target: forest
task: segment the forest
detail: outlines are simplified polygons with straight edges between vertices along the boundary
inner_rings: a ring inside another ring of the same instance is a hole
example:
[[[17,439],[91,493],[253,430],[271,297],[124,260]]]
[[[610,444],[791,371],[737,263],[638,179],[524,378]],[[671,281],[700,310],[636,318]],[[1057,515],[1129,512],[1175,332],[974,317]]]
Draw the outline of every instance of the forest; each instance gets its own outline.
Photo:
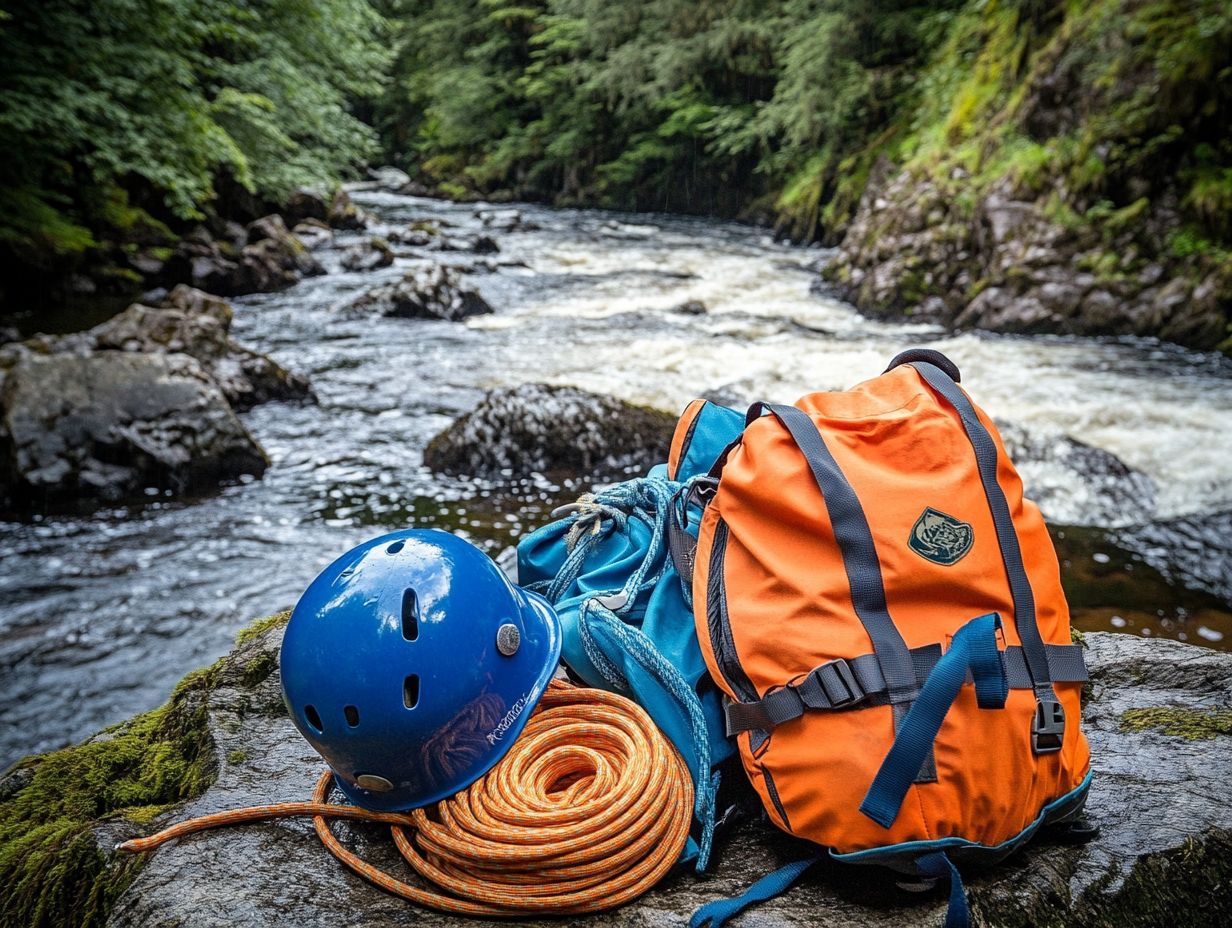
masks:
[[[967,925],[1007,927],[1232,926],[1232,356],[1232,0],[0,0],[0,928],[462,926],[497,917],[607,928],[661,924]],[[594,703],[571,708],[559,698],[557,652]],[[378,817],[296,801],[336,797],[334,786]],[[648,703],[618,726],[611,689]]]
[[[933,0],[653,0],[185,0],[3,0],[0,4],[0,145],[0,264],[9,308],[25,289],[87,278],[91,287],[133,290],[142,276],[125,256],[170,247],[195,224],[256,218],[302,187],[328,187],[378,162],[399,166],[427,192],[454,198],[529,199],[557,204],[709,214],[761,222],[798,241],[842,242],[869,181],[888,166],[937,183],[947,204],[970,214],[986,191],[1007,184],[1019,199],[1039,199],[1049,219],[1093,238],[1085,259],[1096,273],[1135,272],[1109,266],[1130,232],[1135,252],[1211,285],[1224,307],[1232,282],[1232,7],[1221,0]],[[927,299],[930,283],[912,278],[905,303]]]

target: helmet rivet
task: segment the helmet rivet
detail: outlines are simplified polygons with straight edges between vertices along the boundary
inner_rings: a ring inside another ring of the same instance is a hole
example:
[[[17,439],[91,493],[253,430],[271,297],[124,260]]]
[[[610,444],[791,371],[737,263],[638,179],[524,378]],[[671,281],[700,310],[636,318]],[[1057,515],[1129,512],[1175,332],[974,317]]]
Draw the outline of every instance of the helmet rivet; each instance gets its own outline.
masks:
[[[375,792],[387,792],[393,790],[393,784],[387,779],[378,775],[366,774],[361,774],[356,779],[356,784],[363,789]]]
[[[517,626],[511,623],[505,623],[498,628],[496,640],[497,648],[500,653],[507,657],[516,653],[520,645],[520,632]]]

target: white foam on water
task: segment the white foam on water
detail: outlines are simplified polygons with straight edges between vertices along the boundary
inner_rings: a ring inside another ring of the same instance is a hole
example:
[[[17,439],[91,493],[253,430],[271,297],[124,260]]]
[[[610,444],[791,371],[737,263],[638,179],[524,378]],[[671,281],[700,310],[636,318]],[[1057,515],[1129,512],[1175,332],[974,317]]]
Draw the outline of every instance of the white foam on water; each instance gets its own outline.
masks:
[[[1033,435],[1062,434],[1105,450],[1157,482],[1159,519],[1232,505],[1232,374],[1206,356],[1151,344],[1077,338],[1030,338],[975,334],[947,335],[927,324],[876,321],[812,289],[821,252],[757,240],[707,242],[703,228],[691,237],[668,225],[652,240],[613,238],[555,244],[536,259],[544,270],[592,277],[589,293],[566,288],[500,318],[487,317],[472,324],[485,328],[534,325],[547,350],[529,366],[509,357],[505,379],[566,383],[675,411],[698,394],[723,388],[737,397],[790,401],[809,391],[846,388],[879,373],[898,350],[921,343],[943,351],[961,367],[964,386],[994,418],[1024,425]],[[690,299],[704,302],[706,315],[674,318],[653,326],[614,329],[607,337],[591,332],[573,340],[568,329],[553,333],[562,320],[613,319],[627,313],[660,314]],[[1065,517],[1079,516],[1083,503],[1077,488]],[[1069,475],[1059,471],[1050,482],[1062,487]]]

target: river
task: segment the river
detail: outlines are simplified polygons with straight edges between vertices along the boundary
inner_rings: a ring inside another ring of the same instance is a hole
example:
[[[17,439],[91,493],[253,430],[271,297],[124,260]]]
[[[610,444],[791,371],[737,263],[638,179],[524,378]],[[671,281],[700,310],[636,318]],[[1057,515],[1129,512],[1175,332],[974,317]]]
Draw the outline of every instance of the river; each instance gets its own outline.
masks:
[[[338,305],[403,272],[411,258],[374,273],[341,272],[341,249],[363,236],[344,233],[320,256],[330,272],[281,293],[236,298],[235,337],[310,377],[321,403],[307,406],[266,405],[243,416],[274,462],[265,475],[199,500],[160,499],[83,516],[0,523],[0,768],[26,753],[58,747],[162,702],[180,676],[222,654],[250,619],[289,607],[318,570],[353,543],[408,524],[444,526],[465,532],[496,555],[569,494],[548,484],[512,496],[495,488],[431,476],[420,463],[423,445],[491,387],[533,381],[572,384],[674,411],[699,393],[789,401],[810,390],[843,388],[878,373],[903,346],[928,343],[957,361],[968,389],[991,414],[1040,435],[1068,434],[1110,452],[1155,481],[1152,517],[1170,518],[1232,506],[1232,366],[1226,359],[1144,341],[951,335],[927,326],[874,322],[816,288],[823,250],[775,242],[765,230],[711,220],[518,206],[530,228],[497,234],[501,267],[466,278],[497,310],[461,323],[349,316]],[[1167,635],[1226,648],[1232,630],[1225,604],[1175,591],[1154,579],[1138,593],[1075,613],[1078,625]],[[484,231],[475,206],[365,191],[355,199],[385,222],[436,221],[458,235]],[[1041,465],[1026,481],[1050,486],[1045,512],[1053,522],[1106,528],[1141,514],[1102,504]],[[1079,545],[1100,564],[1147,572],[1087,531]],[[701,300],[708,310],[699,316],[673,310],[687,300]],[[436,259],[473,264],[475,255],[441,252]]]

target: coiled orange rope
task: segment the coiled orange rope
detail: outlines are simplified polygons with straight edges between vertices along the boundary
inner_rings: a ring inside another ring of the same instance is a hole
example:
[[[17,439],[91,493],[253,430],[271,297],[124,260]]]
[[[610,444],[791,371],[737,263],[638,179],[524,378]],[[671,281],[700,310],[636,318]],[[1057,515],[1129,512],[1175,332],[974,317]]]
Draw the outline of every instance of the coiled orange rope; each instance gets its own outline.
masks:
[[[327,848],[343,864],[381,888],[416,903],[449,913],[504,917],[595,912],[616,907],[639,896],[661,879],[678,858],[687,838],[693,803],[693,787],[687,765],[641,707],[621,696],[553,681],[522,733],[499,764],[473,785],[429,810],[417,809],[405,814],[381,813],[326,802],[333,778],[328,770],[317,782],[311,801],[261,806],[209,815],[180,823],[154,835],[121,843],[119,850],[138,852],[154,849],[168,840],[214,827],[279,817],[313,815],[316,833]],[[333,817],[391,824],[394,842],[411,868],[449,895],[406,883],[363,861],[339,842],[328,824]]]

